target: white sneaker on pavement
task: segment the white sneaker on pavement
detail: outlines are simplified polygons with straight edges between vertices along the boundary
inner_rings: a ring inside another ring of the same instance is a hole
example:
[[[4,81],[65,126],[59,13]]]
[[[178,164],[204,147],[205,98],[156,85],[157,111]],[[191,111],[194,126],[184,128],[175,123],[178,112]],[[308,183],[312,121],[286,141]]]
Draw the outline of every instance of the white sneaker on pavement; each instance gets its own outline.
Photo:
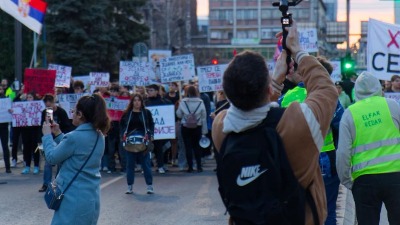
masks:
[[[14,158],[11,162],[11,166],[9,167],[14,168],[17,166],[17,162]]]
[[[133,193],[132,186],[133,185],[128,185],[128,188],[126,192],[124,193],[127,194],[132,194]]]
[[[154,194],[154,190],[152,185],[148,185],[147,188],[147,194]]]
[[[163,174],[165,174],[165,172],[164,168],[160,167],[162,168],[158,168],[158,173]]]

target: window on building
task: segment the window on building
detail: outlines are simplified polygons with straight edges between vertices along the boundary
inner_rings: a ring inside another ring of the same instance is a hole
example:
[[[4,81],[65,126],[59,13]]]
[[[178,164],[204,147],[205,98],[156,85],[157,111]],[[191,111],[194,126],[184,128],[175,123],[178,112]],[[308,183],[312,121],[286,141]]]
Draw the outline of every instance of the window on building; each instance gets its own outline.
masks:
[[[248,33],[248,38],[258,38],[258,31],[256,30],[249,30]]]
[[[298,18],[308,18],[310,15],[310,10],[308,9],[299,9],[298,12]]]
[[[221,39],[222,37],[221,31],[211,31],[210,35],[211,39]]]
[[[243,39],[247,38],[247,32],[245,31],[237,31],[237,38],[242,38]]]
[[[264,19],[268,19],[272,18],[272,10],[267,9],[263,9],[262,11],[261,9],[261,18]]]

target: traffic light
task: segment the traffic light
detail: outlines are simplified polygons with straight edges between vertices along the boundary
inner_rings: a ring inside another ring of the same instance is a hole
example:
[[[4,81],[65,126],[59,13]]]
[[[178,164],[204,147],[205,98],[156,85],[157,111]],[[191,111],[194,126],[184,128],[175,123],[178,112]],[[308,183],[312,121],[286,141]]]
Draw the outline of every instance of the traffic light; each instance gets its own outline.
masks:
[[[211,60],[211,64],[213,65],[217,65],[218,63],[218,59],[214,58]]]
[[[354,59],[352,58],[350,54],[347,54],[345,57],[341,58],[341,73],[344,75],[349,75],[355,72],[356,63]]]

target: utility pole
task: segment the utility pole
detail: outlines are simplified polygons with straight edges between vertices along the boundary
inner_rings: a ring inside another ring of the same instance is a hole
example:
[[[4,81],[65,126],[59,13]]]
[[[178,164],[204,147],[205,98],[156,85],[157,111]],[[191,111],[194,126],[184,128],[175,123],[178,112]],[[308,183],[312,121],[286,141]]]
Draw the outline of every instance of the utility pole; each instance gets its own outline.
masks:
[[[166,9],[167,13],[166,18],[166,24],[167,40],[167,48],[170,49],[171,49],[171,45],[170,28],[170,10],[171,0],[166,0]]]
[[[188,51],[190,51],[191,45],[191,13],[191,1],[187,0],[189,1],[186,1],[187,10],[186,11],[186,47]]]
[[[347,37],[347,41],[346,52],[349,52],[350,50],[350,42],[349,44],[350,40],[350,31],[349,27],[350,27],[349,21],[350,17],[350,0],[346,0],[346,25]]]
[[[15,44],[14,48],[15,52],[14,57],[15,55],[15,79],[16,77],[18,81],[22,82],[22,27],[21,23],[17,20],[15,20],[14,25]]]

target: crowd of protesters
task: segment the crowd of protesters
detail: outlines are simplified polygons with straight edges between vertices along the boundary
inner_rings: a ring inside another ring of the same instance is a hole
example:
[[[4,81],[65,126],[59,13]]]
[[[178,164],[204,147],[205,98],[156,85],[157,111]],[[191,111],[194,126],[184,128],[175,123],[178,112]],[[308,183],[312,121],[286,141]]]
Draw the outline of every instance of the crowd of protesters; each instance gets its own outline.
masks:
[[[197,82],[193,81],[185,84],[174,82],[164,85],[153,84],[148,86],[121,86],[116,82],[110,83],[108,88],[103,87],[94,89],[93,93],[97,93],[106,98],[130,99],[124,114],[125,116],[134,105],[135,98],[139,98],[144,108],[149,106],[174,105],[176,139],[160,140],[153,140],[154,148],[151,153],[152,159],[147,162],[141,157],[135,157],[123,148],[123,136],[126,126],[127,118],[123,115],[121,120],[111,120],[111,126],[105,138],[105,150],[99,170],[105,173],[111,174],[116,173],[129,175],[127,182],[129,186],[127,193],[131,193],[133,181],[133,172],[143,172],[149,186],[148,193],[152,193],[151,166],[156,173],[165,174],[172,166],[184,172],[203,172],[202,165],[206,157],[212,159],[214,155],[211,144],[207,149],[199,147],[199,140],[203,135],[210,136],[212,117],[222,109],[229,107],[226,99],[221,98],[223,91],[218,92],[214,97],[214,93],[199,93]],[[18,159],[18,150],[22,148],[23,158],[23,166],[21,174],[38,174],[43,171],[43,184],[39,192],[46,191],[48,183],[53,179],[53,167],[59,168],[46,162],[40,165],[40,151],[38,151],[42,135],[40,126],[20,127],[13,127],[8,123],[1,123],[0,128],[0,134],[7,173],[11,173],[11,169],[16,170]],[[71,81],[70,89],[57,87],[54,92],[41,96],[33,92],[25,93],[23,85],[18,91],[10,89],[6,79],[3,79],[4,83],[0,88],[0,97],[10,97],[14,101],[25,101],[42,100],[47,108],[53,108],[53,120],[59,125],[62,132],[67,133],[75,129],[71,119],[68,119],[68,115],[58,102],[57,96],[61,94],[73,94],[90,93],[89,88],[80,80]],[[196,128],[190,128],[183,126],[190,113],[194,113],[198,122]],[[42,111],[42,125],[45,120],[46,110]],[[216,106],[220,106],[217,112],[213,112]],[[10,158],[9,145],[12,149]],[[10,90],[5,94],[5,89]],[[12,108],[8,112],[13,113]],[[221,101],[226,101],[222,105]],[[33,169],[31,165],[33,160]]]

